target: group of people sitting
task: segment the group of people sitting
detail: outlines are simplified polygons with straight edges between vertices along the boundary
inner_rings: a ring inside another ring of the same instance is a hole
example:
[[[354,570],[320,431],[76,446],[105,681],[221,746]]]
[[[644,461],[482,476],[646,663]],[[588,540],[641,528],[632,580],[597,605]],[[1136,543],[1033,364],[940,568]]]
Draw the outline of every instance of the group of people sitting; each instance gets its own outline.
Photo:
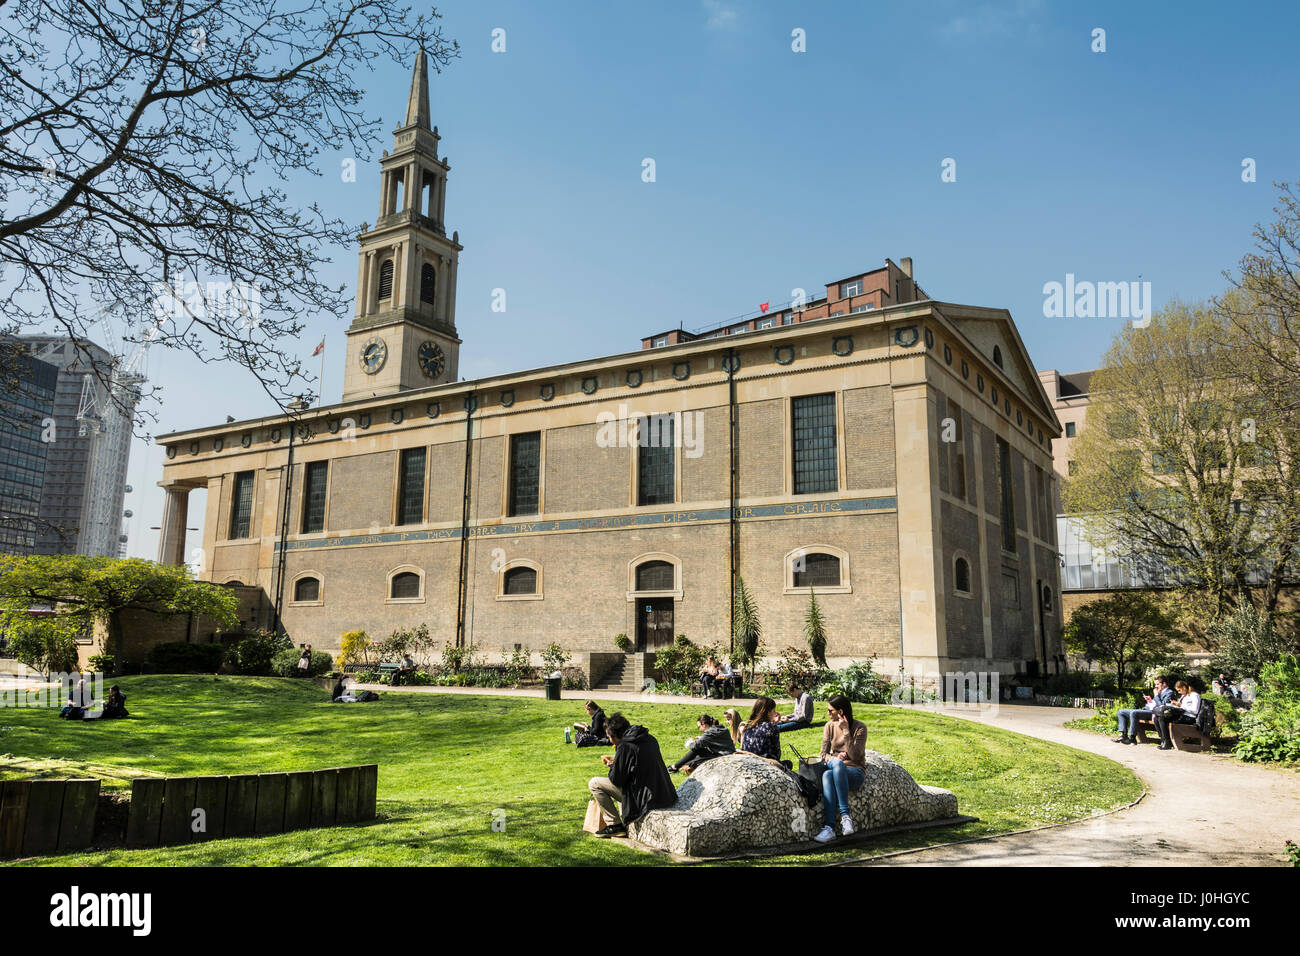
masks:
[[[719,696],[732,696],[736,689],[737,677],[730,662],[724,660],[720,665],[714,657],[710,656],[706,660],[698,676],[699,681],[703,687],[705,697],[712,697],[716,688],[719,692]]]
[[[696,719],[700,735],[687,741],[687,752],[673,764],[665,765],[657,740],[644,726],[633,725],[619,712],[608,716],[592,701],[586,702],[591,724],[574,725],[583,728],[575,742],[578,746],[613,745],[615,754],[601,756],[609,771],[607,777],[591,777],[588,787],[600,818],[594,835],[603,838],[626,835],[628,825],[654,809],[670,808],[678,799],[670,775],[680,772],[687,776],[705,762],[739,752],[751,753],[792,771],[792,762],[782,759],[780,734],[811,726],[814,703],[807,691],[789,687],[796,704],[793,714],[781,716],[772,697],[757,697],[746,722],[734,708],[724,712],[726,727],[707,712]],[[852,704],[844,695],[833,695],[828,702],[828,715],[821,744],[820,779],[826,824],[814,839],[822,844],[834,839],[837,820],[842,836],[854,833],[850,812],[849,793],[862,787],[866,774],[865,759],[866,725],[853,717]],[[604,734],[602,738],[591,736],[598,730]]]
[[[118,685],[112,685],[101,706],[96,706],[93,690],[82,677],[70,690],[68,700],[58,713],[62,719],[79,720],[124,718],[129,716],[125,703],[126,699]]]
[[[1156,676],[1152,695],[1143,695],[1146,702],[1143,708],[1118,710],[1117,718],[1119,736],[1113,742],[1125,744],[1137,744],[1137,722],[1153,723],[1160,738],[1159,750],[1173,750],[1170,728],[1175,724],[1195,724],[1202,705],[1201,695],[1194,690],[1184,680],[1179,680],[1170,688],[1166,675]]]

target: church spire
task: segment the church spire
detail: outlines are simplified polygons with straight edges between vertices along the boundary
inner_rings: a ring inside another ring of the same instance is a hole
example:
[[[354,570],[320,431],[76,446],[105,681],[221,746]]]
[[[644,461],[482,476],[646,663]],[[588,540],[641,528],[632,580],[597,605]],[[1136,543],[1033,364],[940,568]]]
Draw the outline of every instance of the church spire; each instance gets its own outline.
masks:
[[[412,79],[404,128],[415,127],[426,130],[430,130],[430,112],[427,61],[425,52],[422,48],[417,54]]]

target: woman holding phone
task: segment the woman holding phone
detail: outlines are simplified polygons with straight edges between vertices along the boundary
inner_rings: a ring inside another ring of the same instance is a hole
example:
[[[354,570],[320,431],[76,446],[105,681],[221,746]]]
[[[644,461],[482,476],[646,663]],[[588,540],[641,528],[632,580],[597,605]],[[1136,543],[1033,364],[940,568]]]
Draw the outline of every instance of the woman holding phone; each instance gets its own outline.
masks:
[[[825,768],[822,774],[822,788],[825,811],[825,826],[814,838],[817,842],[825,843],[835,839],[834,820],[838,812],[842,837],[850,835],[855,831],[850,816],[850,792],[861,787],[865,780],[865,744],[867,733],[865,724],[853,718],[851,701],[843,694],[835,694],[828,701],[828,719],[825,726],[821,750]]]

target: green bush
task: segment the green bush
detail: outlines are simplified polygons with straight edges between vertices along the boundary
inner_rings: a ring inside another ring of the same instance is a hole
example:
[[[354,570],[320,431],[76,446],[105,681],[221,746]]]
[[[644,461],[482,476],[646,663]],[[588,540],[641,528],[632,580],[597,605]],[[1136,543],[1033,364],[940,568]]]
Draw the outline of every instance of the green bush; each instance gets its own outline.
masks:
[[[511,686],[516,686],[522,682],[534,678],[535,670],[531,663],[531,652],[529,648],[522,645],[516,649],[511,650],[506,658],[505,669],[505,675],[508,682]]]
[[[626,634],[619,633],[615,636],[614,641],[616,647],[621,651],[625,653],[629,652],[632,647],[632,643]]]
[[[572,656],[557,643],[551,642],[540,654],[543,664],[543,671],[548,674],[558,671],[563,672],[570,662]]]
[[[694,644],[683,634],[678,634],[671,646],[657,650],[655,658],[655,669],[657,676],[657,685],[685,683],[689,686],[690,682],[696,679],[708,657],[713,656],[716,662],[719,656],[715,646],[703,647]]]
[[[319,676],[330,672],[333,668],[333,658],[329,653],[312,650],[310,664],[306,673],[298,669],[298,661],[302,651],[291,648],[276,653],[271,662],[271,671],[275,676],[286,677],[296,677],[303,676],[310,677]]]
[[[475,666],[478,648],[473,644],[458,647],[450,643],[445,643],[441,655],[442,661],[438,671],[443,674],[453,674]]]
[[[1287,655],[1272,663],[1265,664],[1261,670],[1256,699],[1252,709],[1242,714],[1240,719],[1239,742],[1234,751],[1242,760],[1275,762],[1300,760],[1300,659],[1292,655]]]
[[[259,630],[235,644],[228,654],[228,661],[237,673],[249,675],[270,675],[272,661],[276,654],[291,647],[291,643],[287,637],[275,634],[268,630]]]
[[[767,685],[769,696],[785,697],[788,687],[792,685],[805,690],[810,690],[821,683],[823,672],[814,662],[809,649],[788,645],[784,650],[775,672],[768,676]]]
[[[886,703],[890,701],[892,686],[889,680],[874,673],[872,661],[868,660],[856,662],[839,671],[833,671],[823,679],[813,692],[815,698],[823,701],[835,694],[842,694],[854,702],[863,703]]]
[[[148,652],[148,660],[153,664],[156,671],[162,673],[216,673],[220,668],[225,657],[225,648],[219,643],[166,642],[156,645]]]
[[[1216,720],[1216,729],[1213,736],[1239,736],[1242,712],[1237,710],[1229,698],[1210,692],[1202,693],[1202,699],[1213,704],[1215,708]]]
[[[114,669],[115,661],[114,655],[105,653],[91,655],[88,659],[88,663],[93,671],[107,675],[112,674]]]

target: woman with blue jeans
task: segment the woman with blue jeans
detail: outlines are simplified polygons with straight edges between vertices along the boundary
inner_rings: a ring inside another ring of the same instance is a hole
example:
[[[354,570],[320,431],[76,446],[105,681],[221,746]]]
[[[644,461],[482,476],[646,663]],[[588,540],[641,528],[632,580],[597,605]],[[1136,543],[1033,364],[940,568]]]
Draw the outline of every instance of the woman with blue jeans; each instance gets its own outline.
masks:
[[[825,814],[825,826],[813,839],[824,844],[835,838],[834,822],[838,813],[842,837],[855,832],[850,815],[850,792],[861,787],[865,780],[865,744],[867,732],[865,724],[853,718],[851,701],[843,695],[837,693],[828,700],[828,719],[825,726],[821,751],[826,766],[821,777]]]

